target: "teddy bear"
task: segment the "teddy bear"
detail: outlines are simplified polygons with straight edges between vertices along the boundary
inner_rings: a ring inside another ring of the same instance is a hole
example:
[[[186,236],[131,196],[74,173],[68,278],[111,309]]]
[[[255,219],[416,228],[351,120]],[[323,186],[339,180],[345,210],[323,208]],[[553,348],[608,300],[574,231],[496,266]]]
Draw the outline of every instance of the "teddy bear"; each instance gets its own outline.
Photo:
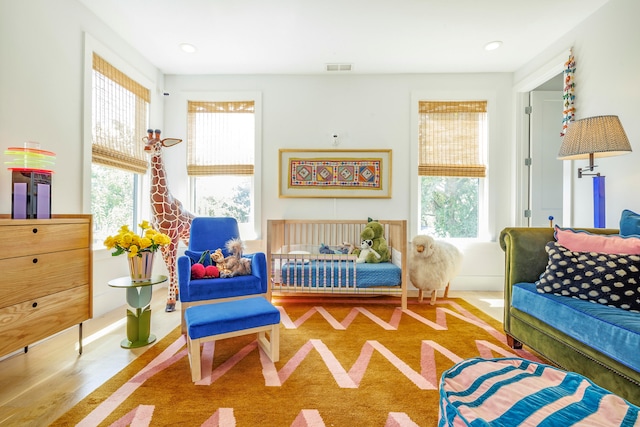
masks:
[[[233,277],[243,275],[250,275],[252,271],[251,268],[251,259],[243,257],[244,244],[240,239],[236,238],[226,242],[226,249],[231,255],[225,258],[226,267],[232,272],[223,277]]]
[[[378,221],[369,221],[360,234],[361,241],[370,240],[372,241],[371,250],[366,256],[365,261],[367,263],[375,263],[388,262],[390,259],[390,252],[387,241],[383,235],[384,233],[384,228]],[[352,252],[359,256],[362,250],[363,249],[356,249]]]
[[[360,248],[360,252],[356,261],[356,263],[365,263],[367,258],[370,253],[373,253],[375,257],[379,259],[380,258],[380,254],[379,254],[374,250],[372,248],[373,243],[372,240],[362,240]]]
[[[338,251],[339,252],[343,254],[352,254],[355,249],[354,245],[351,243],[347,242],[343,242],[343,244],[339,246]]]
[[[211,254],[212,261],[215,262],[220,274],[220,278],[228,278],[243,275],[247,275],[251,274],[251,260],[242,256],[244,247],[243,242],[239,239],[232,239],[226,242],[226,248],[230,255],[225,258],[220,247]]]
[[[227,268],[226,261],[221,249],[219,248],[210,254],[211,260],[215,263],[221,277],[225,277],[231,273],[231,269]]]

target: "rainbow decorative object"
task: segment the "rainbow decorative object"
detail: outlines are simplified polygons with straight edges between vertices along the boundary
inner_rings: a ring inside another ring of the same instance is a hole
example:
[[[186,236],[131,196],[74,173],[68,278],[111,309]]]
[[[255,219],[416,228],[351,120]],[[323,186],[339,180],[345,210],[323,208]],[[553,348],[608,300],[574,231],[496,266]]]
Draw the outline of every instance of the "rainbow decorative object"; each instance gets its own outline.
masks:
[[[43,172],[53,172],[51,168],[55,163],[55,153],[35,148],[35,144],[40,145],[37,143],[31,142],[27,142],[23,148],[17,147],[10,147],[5,151],[5,155],[13,156],[13,160],[5,162],[9,170],[23,170]]]
[[[12,174],[12,218],[16,219],[51,218],[51,176],[53,172],[52,168],[55,163],[55,153],[39,149],[39,142],[26,142],[23,147],[10,147],[5,151],[5,155],[12,156],[11,160],[5,162]]]

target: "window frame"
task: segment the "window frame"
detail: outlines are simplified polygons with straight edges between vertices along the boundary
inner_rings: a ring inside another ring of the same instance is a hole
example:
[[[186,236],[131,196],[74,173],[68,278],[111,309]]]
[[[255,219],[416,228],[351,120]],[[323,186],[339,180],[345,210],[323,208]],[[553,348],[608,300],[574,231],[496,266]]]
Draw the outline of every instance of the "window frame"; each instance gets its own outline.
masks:
[[[153,123],[162,117],[161,112],[157,107],[158,103],[157,85],[156,80],[141,72],[142,67],[130,63],[106,45],[88,33],[84,33],[84,67],[83,90],[84,94],[83,117],[83,149],[82,158],[84,166],[82,176],[82,213],[92,214],[91,206],[92,172],[92,112],[93,90],[93,54],[95,53],[107,61],[113,66],[141,85],[149,89],[150,93],[150,98],[148,114],[149,122]],[[149,175],[148,170],[146,174],[138,174],[131,172],[134,176],[134,190],[135,194],[133,206],[133,218],[134,222],[142,218],[150,218],[151,212],[150,203],[143,203],[149,196]],[[94,251],[106,249],[101,242],[96,242],[93,247]],[[152,66],[147,74],[152,75]]]
[[[262,198],[261,189],[262,163],[262,93],[251,91],[240,91],[236,92],[194,92],[184,93],[182,103],[184,110],[185,135],[188,135],[187,120],[188,101],[216,102],[223,102],[254,101],[254,118],[255,122],[254,133],[254,171],[252,179],[253,197],[252,203],[253,207],[253,219],[247,227],[240,226],[240,233],[244,240],[256,240],[260,239],[262,227]],[[189,198],[189,204],[195,211],[195,181],[198,176],[188,176]],[[186,158],[185,160],[185,173],[186,171]],[[185,146],[185,154],[187,149]]]
[[[496,129],[495,117],[496,93],[491,91],[470,91],[416,91],[411,93],[411,134],[410,159],[417,159],[411,162],[410,167],[411,178],[410,185],[410,235],[420,234],[421,184],[418,172],[419,144],[419,101],[452,101],[481,100],[487,102],[487,137],[482,159],[486,167],[486,174],[485,178],[479,178],[478,200],[478,238],[451,238],[447,240],[468,241],[488,241],[494,230],[489,218],[495,217],[494,212],[495,208],[489,204],[491,177],[491,163],[492,129]]]

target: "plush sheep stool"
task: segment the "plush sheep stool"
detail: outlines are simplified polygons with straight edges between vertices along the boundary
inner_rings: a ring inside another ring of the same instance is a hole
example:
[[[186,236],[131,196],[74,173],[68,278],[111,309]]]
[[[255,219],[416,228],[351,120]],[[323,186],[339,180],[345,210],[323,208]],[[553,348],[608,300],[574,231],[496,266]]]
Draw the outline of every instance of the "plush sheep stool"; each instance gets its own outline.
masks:
[[[417,235],[412,239],[408,263],[410,281],[419,289],[419,302],[422,302],[423,296],[423,291],[431,291],[431,305],[435,304],[438,289],[445,289],[444,298],[448,298],[448,293],[450,281],[458,274],[462,259],[462,255],[456,247],[444,241],[438,241],[427,235]]]
[[[279,358],[279,335],[280,311],[263,297],[254,297],[238,300],[188,307],[185,312],[185,319],[189,357],[193,382],[201,379],[200,345],[205,342],[256,333],[259,345],[273,362],[277,362]],[[269,332],[269,339],[267,339],[265,332]]]

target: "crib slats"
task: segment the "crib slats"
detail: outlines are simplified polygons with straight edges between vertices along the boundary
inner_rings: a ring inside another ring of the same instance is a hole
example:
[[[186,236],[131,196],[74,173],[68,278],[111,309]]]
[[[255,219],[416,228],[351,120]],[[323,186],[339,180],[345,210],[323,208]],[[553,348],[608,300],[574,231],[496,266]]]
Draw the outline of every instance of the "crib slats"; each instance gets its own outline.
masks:
[[[270,290],[271,294],[327,293],[351,295],[366,294],[389,294],[402,296],[402,308],[406,308],[407,298],[408,271],[406,266],[407,230],[405,220],[378,221],[384,226],[384,234],[391,249],[391,261],[402,269],[402,281],[401,286],[364,288],[357,287],[356,256],[342,253],[322,254],[319,251],[321,243],[335,250],[346,243],[359,247],[361,230],[366,226],[366,221],[352,220],[290,220],[268,220],[267,243],[268,273],[270,281]]]

